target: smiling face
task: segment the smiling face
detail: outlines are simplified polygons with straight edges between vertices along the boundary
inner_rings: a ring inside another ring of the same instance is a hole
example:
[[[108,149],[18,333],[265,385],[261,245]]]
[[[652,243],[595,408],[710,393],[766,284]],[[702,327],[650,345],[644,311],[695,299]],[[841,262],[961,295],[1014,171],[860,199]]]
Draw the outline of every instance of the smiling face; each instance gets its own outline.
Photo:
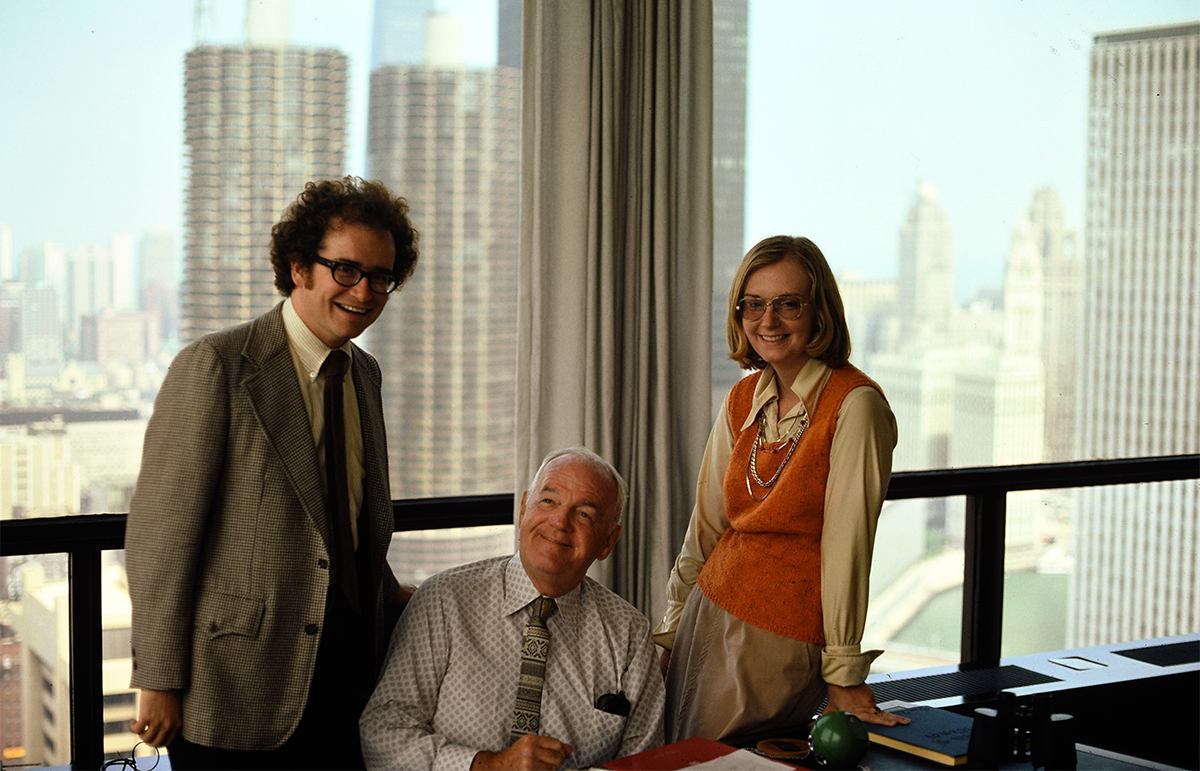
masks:
[[[542,469],[530,490],[522,495],[519,523],[521,561],[530,579],[541,594],[555,598],[570,591],[582,581],[594,560],[606,558],[619,538],[622,528],[616,524],[617,485],[582,458],[565,454],[551,461]]]
[[[295,310],[307,327],[329,348],[340,348],[347,341],[360,335],[378,318],[390,295],[373,293],[365,279],[350,288],[337,283],[328,267],[318,264],[307,266],[295,261],[291,266],[292,278],[296,285],[290,296]],[[333,218],[318,251],[318,255],[328,260],[355,265],[365,272],[392,271],[395,260],[395,249],[392,235],[389,231],[373,229],[359,223],[346,223]]]
[[[742,326],[755,352],[767,363],[772,365],[785,383],[790,383],[809,358],[805,350],[812,337],[814,308],[811,303],[812,281],[806,271],[793,259],[785,258],[754,270],[747,278],[742,297],[758,297],[768,302],[779,295],[796,295],[806,304],[798,318],[793,320],[780,319],[769,306],[761,318],[754,321],[742,318]]]

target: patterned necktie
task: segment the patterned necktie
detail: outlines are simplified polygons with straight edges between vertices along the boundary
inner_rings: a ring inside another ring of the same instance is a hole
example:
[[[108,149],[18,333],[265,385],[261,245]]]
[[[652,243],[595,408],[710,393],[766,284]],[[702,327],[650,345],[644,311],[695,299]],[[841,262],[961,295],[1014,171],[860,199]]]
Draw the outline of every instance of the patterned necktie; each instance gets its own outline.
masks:
[[[516,703],[514,709],[510,741],[514,742],[524,734],[535,734],[539,731],[541,702],[550,637],[546,621],[557,609],[553,598],[540,597],[533,602],[533,612],[524,632],[522,642],[522,656]]]
[[[327,490],[326,512],[329,519],[332,553],[336,562],[338,579],[343,593],[354,612],[359,613],[357,570],[351,525],[347,471],[343,390],[343,380],[350,359],[344,351],[332,350],[322,365],[320,372],[325,381],[324,392],[324,437]]]

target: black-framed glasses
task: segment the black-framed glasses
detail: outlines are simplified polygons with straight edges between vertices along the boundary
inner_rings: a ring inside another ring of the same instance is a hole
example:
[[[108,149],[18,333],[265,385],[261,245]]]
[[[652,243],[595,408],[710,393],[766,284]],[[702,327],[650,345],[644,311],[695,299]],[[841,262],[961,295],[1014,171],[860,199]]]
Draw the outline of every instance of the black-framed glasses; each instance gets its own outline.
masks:
[[[795,320],[800,316],[805,306],[812,302],[804,302],[796,295],[780,295],[769,300],[756,297],[743,297],[736,306],[741,313],[743,318],[752,321],[760,319],[766,312],[767,307],[771,308],[776,316],[785,320]]]
[[[345,287],[352,287],[358,284],[362,279],[366,278],[370,289],[377,294],[387,294],[396,290],[400,284],[399,279],[392,273],[383,271],[369,272],[362,271],[359,267],[349,263],[331,261],[318,256],[313,260],[329,268],[335,281]]]

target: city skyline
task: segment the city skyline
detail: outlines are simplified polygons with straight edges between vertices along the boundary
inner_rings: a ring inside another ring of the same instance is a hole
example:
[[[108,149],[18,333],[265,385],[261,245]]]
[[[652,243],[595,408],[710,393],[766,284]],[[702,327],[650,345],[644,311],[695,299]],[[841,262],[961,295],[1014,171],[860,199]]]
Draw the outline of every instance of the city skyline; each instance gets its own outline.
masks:
[[[1083,214],[1087,57],[1094,34],[1196,18],[1190,3],[1169,0],[1136,5],[1099,1],[1085,4],[995,2],[969,5],[929,2],[901,9],[871,1],[849,7],[853,27],[835,17],[835,9],[757,0],[751,4],[745,243],[774,232],[806,233],[822,246],[838,270],[855,269],[872,276],[895,277],[898,269],[897,228],[916,183],[935,185],[957,235],[957,263],[970,267],[955,278],[959,303],[986,287],[1000,286],[1009,230],[1023,214],[1031,190],[1047,186],[1059,189],[1069,225],[1079,227]],[[0,174],[28,182],[0,191],[0,221],[12,229],[14,255],[48,240],[68,248],[107,243],[115,231],[130,232],[135,240],[152,227],[165,225],[182,234],[182,56],[194,43],[192,6],[146,2],[99,7],[63,0],[37,6],[6,4],[0,9],[0,69],[11,76],[0,83],[0,103],[17,119],[0,126],[0,143],[26,149],[0,158]],[[346,171],[365,174],[366,111],[371,41],[371,0],[338,4],[293,0],[290,35],[295,45],[333,45],[351,59]],[[496,3],[482,0],[438,0],[437,8],[464,16],[468,65],[486,67],[495,62]],[[219,0],[206,24],[217,44],[238,39],[244,5],[238,0]],[[841,30],[840,34],[809,34],[807,30]]]

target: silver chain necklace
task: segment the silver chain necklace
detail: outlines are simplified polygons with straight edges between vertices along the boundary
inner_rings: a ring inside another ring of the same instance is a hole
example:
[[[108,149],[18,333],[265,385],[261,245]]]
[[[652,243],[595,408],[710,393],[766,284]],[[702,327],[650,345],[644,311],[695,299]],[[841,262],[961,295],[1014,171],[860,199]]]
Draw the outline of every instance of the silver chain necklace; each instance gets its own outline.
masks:
[[[759,503],[768,497],[798,445],[800,439],[809,425],[809,416],[806,410],[798,417],[794,435],[787,439],[788,451],[782,462],[770,480],[765,482],[759,477],[756,466],[756,455],[760,448],[767,452],[778,452],[782,450],[782,446],[774,450],[770,450],[762,447],[764,443],[763,428],[765,421],[765,414],[760,417],[757,434],[751,449],[748,464],[748,473],[746,478],[747,490],[753,500]],[[751,486],[751,479],[767,492],[761,498],[756,496]]]

